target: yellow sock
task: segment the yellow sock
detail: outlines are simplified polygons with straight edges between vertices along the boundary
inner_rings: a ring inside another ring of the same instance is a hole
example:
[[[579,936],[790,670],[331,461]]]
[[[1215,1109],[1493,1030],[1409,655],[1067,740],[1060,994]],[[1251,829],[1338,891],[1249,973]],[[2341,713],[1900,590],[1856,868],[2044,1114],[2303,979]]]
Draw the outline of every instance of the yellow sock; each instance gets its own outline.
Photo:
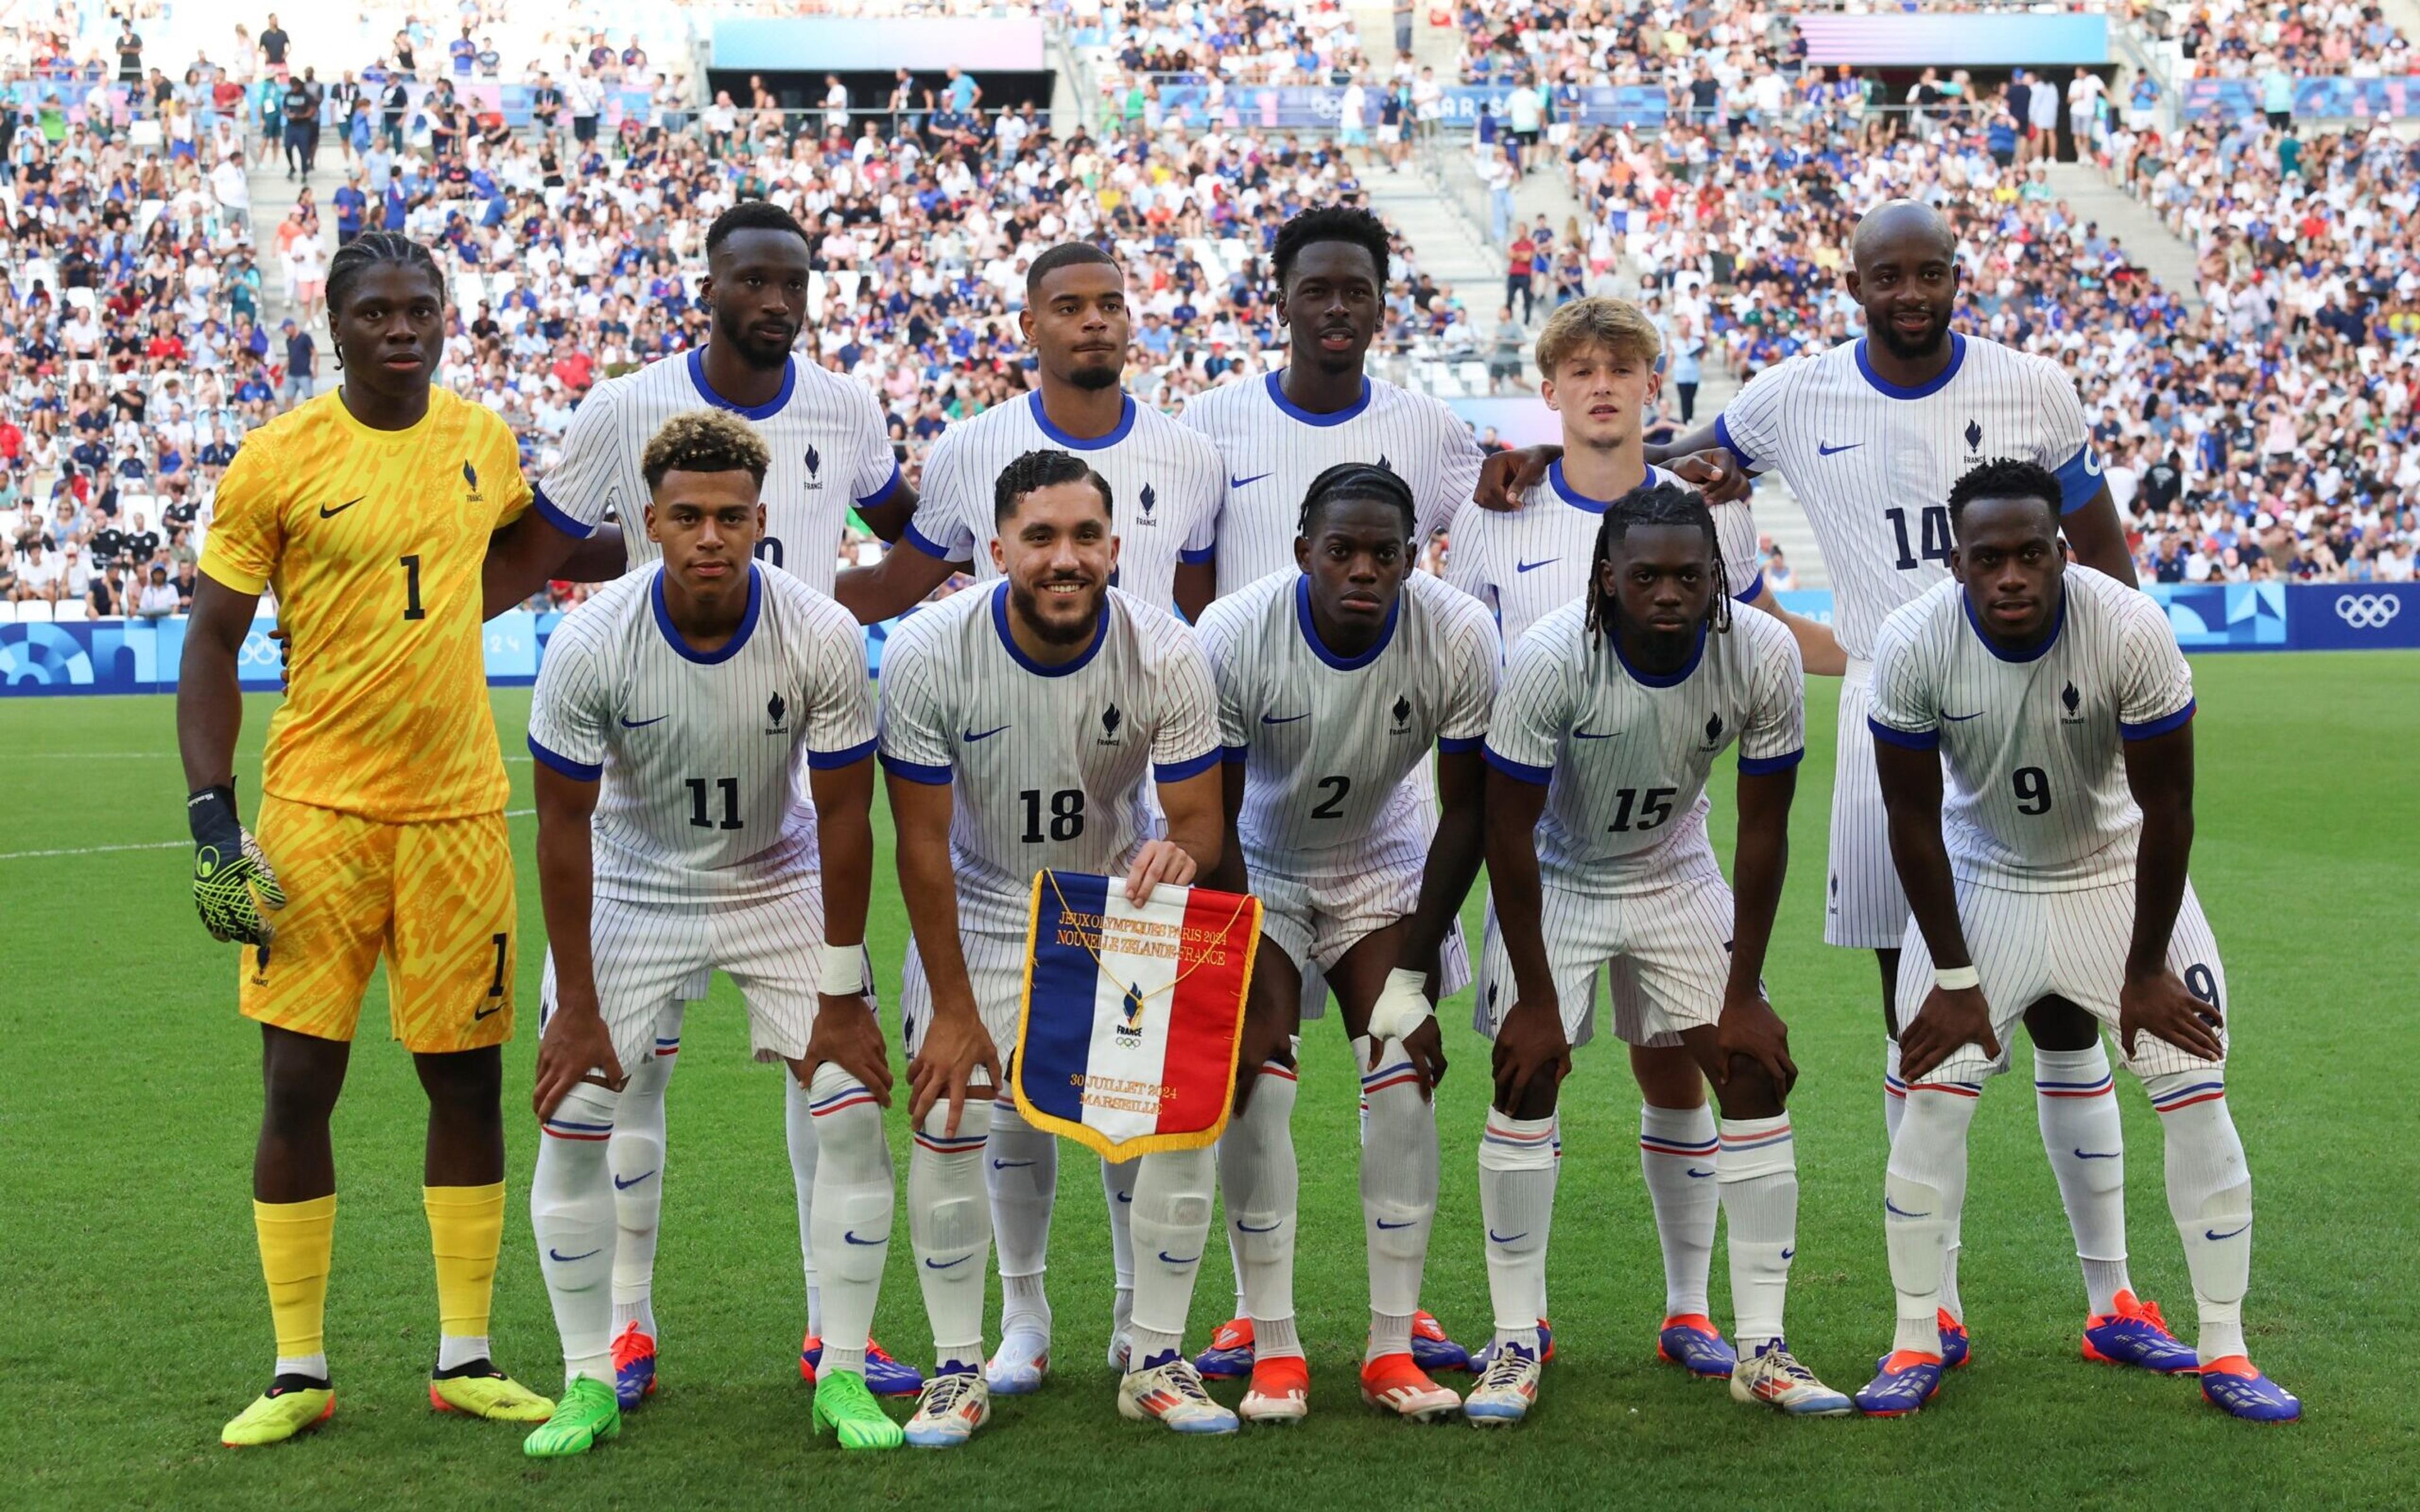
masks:
[[[336,1196],[333,1194],[294,1203],[254,1202],[256,1235],[280,1357],[301,1359],[323,1354],[324,1304],[331,1261]]]
[[[493,1278],[500,1248],[504,1207],[504,1184],[501,1181],[478,1186],[424,1187],[424,1202],[431,1235],[442,1333],[447,1339],[485,1339],[489,1327]]]

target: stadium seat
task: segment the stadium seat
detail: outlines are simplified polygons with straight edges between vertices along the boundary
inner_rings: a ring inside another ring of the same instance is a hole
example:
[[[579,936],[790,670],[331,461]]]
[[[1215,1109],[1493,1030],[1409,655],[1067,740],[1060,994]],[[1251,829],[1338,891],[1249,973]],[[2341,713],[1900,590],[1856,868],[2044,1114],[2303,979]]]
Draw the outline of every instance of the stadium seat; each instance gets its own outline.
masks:
[[[60,623],[81,622],[89,618],[89,608],[86,600],[63,598],[51,608],[53,621]]]
[[[43,600],[28,599],[16,604],[17,618],[20,623],[49,623],[54,619],[52,605]]]
[[[0,599],[0,625],[17,623],[17,604],[12,600]]]

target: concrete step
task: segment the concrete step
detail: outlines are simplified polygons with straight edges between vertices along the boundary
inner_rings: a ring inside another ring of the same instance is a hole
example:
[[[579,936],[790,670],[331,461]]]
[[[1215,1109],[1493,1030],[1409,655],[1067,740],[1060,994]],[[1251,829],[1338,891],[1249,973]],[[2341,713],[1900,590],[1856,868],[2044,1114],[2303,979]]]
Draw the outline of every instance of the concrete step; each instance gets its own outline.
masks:
[[[2118,239],[2133,263],[2144,268],[2166,288],[2198,308],[2197,258],[2192,247],[2174,233],[2144,204],[2109,180],[2097,166],[2087,163],[2053,162],[2046,177],[2058,194],[2085,222],[2097,223],[2104,233]]]

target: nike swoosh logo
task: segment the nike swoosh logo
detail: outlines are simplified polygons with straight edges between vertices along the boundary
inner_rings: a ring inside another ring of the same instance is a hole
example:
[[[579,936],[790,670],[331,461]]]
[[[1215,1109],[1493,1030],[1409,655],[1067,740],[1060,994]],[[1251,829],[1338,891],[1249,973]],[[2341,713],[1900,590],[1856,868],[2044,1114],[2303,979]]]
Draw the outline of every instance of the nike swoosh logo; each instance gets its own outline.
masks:
[[[1230,488],[1240,488],[1271,475],[1268,471],[1244,478],[1234,478],[1231,476],[1229,483]]]
[[[1275,1231],[1281,1225],[1277,1223],[1263,1227],[1256,1227],[1238,1221],[1235,1226],[1240,1232],[1258,1234]]]
[[[2074,1157],[2081,1160],[2114,1159],[2119,1158],[2122,1151],[2102,1152],[2088,1152],[2078,1148],[2073,1149]]]
[[[1280,717],[1264,714],[1262,722],[1266,725],[1280,725],[1309,718],[1309,713]]]
[[[1621,732],[1612,732],[1595,733],[1588,732],[1583,729],[1574,731],[1575,739],[1596,740],[1613,738],[1618,735]]]
[[[1929,1212],[1923,1213],[1909,1212],[1899,1209],[1886,1196],[1885,1202],[1886,1212],[1904,1218],[1918,1219],[1930,1216]]]
[[[357,496],[341,504],[332,507],[324,505],[319,506],[318,515],[322,519],[331,518],[363,501],[365,496]]]
[[[1001,733],[1010,727],[1005,724],[979,733],[970,730],[963,732],[963,737],[966,743],[975,743]]]
[[[2248,1230],[2249,1223],[2224,1234],[2205,1228],[2205,1237],[2207,1241],[2216,1242],[2233,1238]]]
[[[1963,715],[1944,715],[1944,718],[1950,722],[1963,722],[1979,717],[1983,711],[1976,711],[1975,713]]]
[[[574,1257],[566,1257],[550,1247],[548,1253],[551,1259],[560,1263],[569,1263],[594,1257],[601,1252],[601,1247]]]
[[[1787,1260],[1794,1257],[1794,1248],[1786,1248],[1779,1253],[1779,1259]]]
[[[938,1271],[951,1269],[972,1257],[969,1256],[963,1256],[951,1261],[943,1262],[928,1257],[923,1262],[927,1269]]]
[[[474,1022],[482,1021],[501,1011],[503,1004],[495,1004],[480,1010],[475,1010],[473,1015]]]
[[[1688,1168],[1685,1173],[1690,1179],[1707,1179],[1715,1176],[1716,1172],[1713,1170],[1700,1170],[1694,1168]]]
[[[1523,574],[1560,561],[1560,557],[1532,562],[1516,562],[1516,572]]]
[[[856,1236],[853,1231],[845,1229],[844,1238],[845,1242],[852,1245],[866,1246],[877,1246],[887,1243],[887,1236],[875,1240],[862,1240]]]
[[[1503,1236],[1497,1233],[1491,1227],[1488,1231],[1488,1238],[1490,1242],[1501,1244],[1508,1244],[1526,1238],[1527,1230],[1522,1231],[1512,1236]]]
[[[1116,1201],[1122,1205],[1130,1205],[1133,1199],[1131,1192],[1122,1191],[1116,1194]]]
[[[1819,455],[1827,456],[1860,447],[1866,443],[1848,443],[1834,445],[1819,442]]]
[[[1197,1264],[1202,1257],[1198,1256],[1193,1257],[1182,1259],[1168,1256],[1164,1250],[1158,1253],[1158,1259],[1165,1263],[1178,1266]]]
[[[1413,1221],[1407,1221],[1400,1223],[1389,1223],[1384,1220],[1375,1220],[1376,1227],[1383,1231],[1389,1231],[1403,1229],[1413,1226]]]
[[[625,1190],[657,1174],[652,1168],[650,1171],[626,1180],[617,1175],[613,1178],[615,1188],[619,1190]]]
[[[1027,1161],[1004,1162],[994,1158],[991,1165],[995,1170],[1002,1169],[1025,1167],[1032,1165],[1034,1162]]]
[[[646,720],[633,721],[625,717],[621,717],[621,725],[627,729],[644,728],[658,722],[661,722],[670,716],[659,716]]]

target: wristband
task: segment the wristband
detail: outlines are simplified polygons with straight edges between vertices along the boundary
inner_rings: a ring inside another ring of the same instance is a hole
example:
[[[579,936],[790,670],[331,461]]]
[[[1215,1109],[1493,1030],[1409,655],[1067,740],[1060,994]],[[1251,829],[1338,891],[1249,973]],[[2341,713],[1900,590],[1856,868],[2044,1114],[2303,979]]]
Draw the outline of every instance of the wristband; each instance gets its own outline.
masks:
[[[861,945],[838,945],[826,943],[817,947],[817,988],[819,995],[843,997],[863,995],[871,986],[864,946]]]
[[[1933,973],[1933,981],[1937,989],[1948,991],[1972,990],[1979,986],[1979,972],[1971,964],[1963,966],[1946,968],[1936,966]]]
[[[192,792],[187,799],[189,829],[197,845],[218,845],[224,848],[240,847],[241,831],[234,790],[231,785],[219,785]]]

